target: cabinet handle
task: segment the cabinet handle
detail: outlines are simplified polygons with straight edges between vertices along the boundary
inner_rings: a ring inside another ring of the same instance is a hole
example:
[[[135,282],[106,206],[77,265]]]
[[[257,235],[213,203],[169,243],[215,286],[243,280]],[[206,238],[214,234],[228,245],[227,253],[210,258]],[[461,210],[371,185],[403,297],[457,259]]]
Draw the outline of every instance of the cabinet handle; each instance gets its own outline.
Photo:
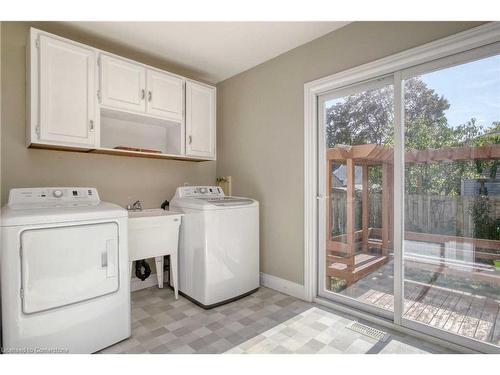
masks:
[[[141,99],[144,100],[145,98],[145,89],[142,89],[141,92]]]
[[[94,122],[95,121],[91,120],[89,122],[89,128],[92,133],[94,130]]]
[[[152,99],[152,93],[150,90],[148,93],[148,100],[151,101]]]
[[[193,136],[189,135],[189,144],[193,143],[192,142],[192,137]]]

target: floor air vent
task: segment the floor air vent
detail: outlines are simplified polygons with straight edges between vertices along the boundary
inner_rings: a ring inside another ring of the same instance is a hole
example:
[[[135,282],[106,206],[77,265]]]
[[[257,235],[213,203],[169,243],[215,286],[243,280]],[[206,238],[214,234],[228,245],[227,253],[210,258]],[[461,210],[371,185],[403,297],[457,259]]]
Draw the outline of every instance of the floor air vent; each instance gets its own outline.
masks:
[[[384,342],[388,339],[390,335],[389,334],[385,332],[371,327],[363,324],[356,321],[352,321],[345,327],[347,328],[354,331],[374,339],[379,341]]]

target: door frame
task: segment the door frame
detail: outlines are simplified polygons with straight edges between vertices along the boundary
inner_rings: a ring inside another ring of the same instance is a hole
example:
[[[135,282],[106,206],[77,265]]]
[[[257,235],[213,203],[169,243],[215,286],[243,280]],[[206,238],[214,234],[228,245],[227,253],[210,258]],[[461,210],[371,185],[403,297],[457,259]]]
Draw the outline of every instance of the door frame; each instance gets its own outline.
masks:
[[[318,122],[319,118],[318,107],[319,96],[333,90],[387,75],[394,75],[394,98],[403,96],[401,84],[403,77],[401,71],[420,65],[494,43],[500,42],[500,22],[491,22],[486,24],[369,63],[309,82],[304,85],[304,298],[311,302],[318,299],[318,213],[318,200],[326,199],[318,193]],[[394,212],[394,276],[400,282],[395,284],[394,296],[399,302],[395,303],[394,324],[401,326],[402,322],[403,264],[402,252],[404,239],[402,226],[398,225],[404,216],[403,202],[404,160],[404,121],[402,101],[395,101],[395,109],[394,188],[395,197]],[[478,342],[473,344],[473,350],[490,351],[492,346]],[[450,337],[443,332],[442,339],[450,341]],[[464,346],[470,347],[471,342],[465,342]],[[421,325],[412,328],[423,329]]]

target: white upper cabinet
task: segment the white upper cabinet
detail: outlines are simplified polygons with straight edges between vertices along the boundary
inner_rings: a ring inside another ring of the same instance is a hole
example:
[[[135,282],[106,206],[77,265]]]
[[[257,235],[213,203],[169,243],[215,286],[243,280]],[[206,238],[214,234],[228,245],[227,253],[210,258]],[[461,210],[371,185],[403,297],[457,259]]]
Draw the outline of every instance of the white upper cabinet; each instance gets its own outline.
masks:
[[[96,141],[96,117],[95,94],[95,50],[41,34],[37,39],[31,38],[33,52],[31,56],[31,108],[33,112],[31,116],[31,143],[47,143],[64,146],[94,148]]]
[[[215,88],[189,81],[186,81],[186,155],[208,158],[215,158],[216,113],[216,92]]]
[[[35,148],[79,150],[120,155],[191,160],[216,160],[216,87],[201,83],[70,40],[31,27],[27,45],[27,127],[26,146]]]
[[[127,61],[104,54],[100,58],[101,105],[110,108],[127,110],[151,116],[164,118],[176,122],[181,122],[183,117],[183,79],[160,71],[148,68],[140,64]]]
[[[147,97],[147,113],[155,116],[162,117],[175,121],[180,122],[182,121],[183,111],[183,79],[156,70],[148,69],[147,72]]]
[[[100,84],[101,104],[108,107],[138,112],[145,112],[146,104],[146,70],[142,65],[131,63],[127,61],[109,56],[101,53],[100,60]]]

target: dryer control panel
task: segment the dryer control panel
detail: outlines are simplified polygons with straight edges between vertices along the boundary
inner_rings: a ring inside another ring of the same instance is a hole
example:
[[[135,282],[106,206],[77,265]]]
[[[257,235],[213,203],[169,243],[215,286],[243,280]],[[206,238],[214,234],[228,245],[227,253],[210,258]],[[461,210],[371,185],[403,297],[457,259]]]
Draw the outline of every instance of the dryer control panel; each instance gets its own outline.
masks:
[[[10,190],[8,204],[12,209],[41,208],[45,208],[65,206],[76,206],[95,205],[99,204],[100,200],[97,190],[95,188],[77,187],[48,187],[46,188],[16,188]]]

